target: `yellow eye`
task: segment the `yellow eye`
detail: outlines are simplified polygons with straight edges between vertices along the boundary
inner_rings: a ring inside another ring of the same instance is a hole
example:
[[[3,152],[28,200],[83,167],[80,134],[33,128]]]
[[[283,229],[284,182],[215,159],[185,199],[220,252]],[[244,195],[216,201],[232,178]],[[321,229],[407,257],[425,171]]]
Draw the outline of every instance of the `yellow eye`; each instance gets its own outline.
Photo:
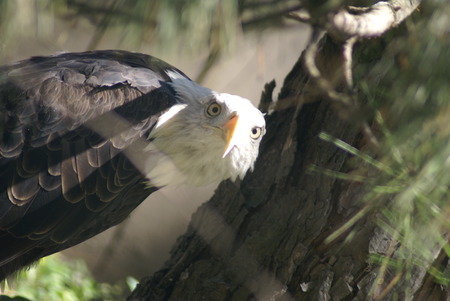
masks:
[[[206,112],[207,112],[208,115],[212,117],[216,116],[220,114],[222,110],[222,108],[218,103],[214,102],[212,102],[208,107]]]
[[[261,136],[262,132],[262,128],[260,127],[254,127],[251,131],[250,137],[253,139],[257,139]]]

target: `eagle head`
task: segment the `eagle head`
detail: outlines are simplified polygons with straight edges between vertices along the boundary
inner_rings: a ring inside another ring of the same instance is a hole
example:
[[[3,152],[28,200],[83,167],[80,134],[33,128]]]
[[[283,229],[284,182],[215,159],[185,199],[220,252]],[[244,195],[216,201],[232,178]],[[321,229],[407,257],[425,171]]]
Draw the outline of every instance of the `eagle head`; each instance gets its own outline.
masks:
[[[170,183],[183,183],[191,185],[202,185],[230,178],[234,180],[238,177],[243,178],[247,171],[252,169],[258,154],[259,144],[265,132],[265,120],[263,114],[247,99],[234,95],[216,92],[201,86],[183,76],[173,73],[168,73],[172,78],[171,84],[177,95],[178,103],[172,107],[160,117],[149,138],[152,142],[147,150],[153,152],[151,158],[158,158],[158,163],[150,162],[148,176],[153,185],[164,186]]]

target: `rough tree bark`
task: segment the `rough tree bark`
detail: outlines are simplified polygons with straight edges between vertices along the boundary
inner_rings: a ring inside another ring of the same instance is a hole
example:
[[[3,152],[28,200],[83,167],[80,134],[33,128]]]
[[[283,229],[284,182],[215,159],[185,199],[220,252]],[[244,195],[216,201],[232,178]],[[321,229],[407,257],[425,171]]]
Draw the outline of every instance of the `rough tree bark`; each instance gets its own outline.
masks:
[[[394,275],[387,275],[383,282],[376,278],[379,266],[368,262],[369,253],[387,253],[392,238],[376,226],[374,214],[366,216],[352,232],[346,231],[330,242],[325,239],[364,207],[359,200],[365,193],[363,185],[344,181],[320,172],[313,172],[308,168],[313,164],[332,171],[351,172],[348,153],[318,138],[320,132],[325,132],[360,149],[370,142],[370,127],[348,117],[353,104],[334,98],[332,91],[344,90],[349,83],[345,76],[347,60],[344,41],[339,42],[341,35],[325,35],[318,47],[313,64],[331,86],[322,85],[307,68],[308,50],[304,52],[285,80],[276,107],[267,117],[267,131],[254,172],[247,175],[242,182],[233,183],[228,181],[222,183],[211,200],[203,205],[195,214],[188,232],[180,238],[166,267],[151,277],[143,279],[128,300],[327,300],[388,300],[392,298],[391,284],[395,283]],[[450,297],[447,291],[433,282],[424,269],[419,271],[405,284],[409,289],[408,295],[397,294],[400,300],[414,295],[416,300],[443,300]],[[268,85],[263,98],[262,107],[267,108],[272,88]]]
[[[339,290],[341,295],[349,295],[348,280],[331,270],[331,266],[349,265],[345,272],[352,273],[350,265],[362,265],[353,270],[364,269],[366,265],[355,263],[350,253],[330,264],[322,249],[318,255],[315,247],[339,214],[348,215],[339,204],[344,195],[349,194],[336,179],[320,174],[307,172],[309,164],[314,163],[333,170],[341,170],[348,155],[334,146],[319,139],[318,135],[322,130],[351,143],[357,138],[358,130],[338,117],[330,102],[319,100],[299,107],[294,107],[289,104],[286,109],[278,109],[267,117],[267,131],[254,172],[250,174],[240,183],[225,182],[220,185],[214,197],[194,214],[190,230],[179,240],[178,245],[166,269],[144,281],[128,300],[247,300],[252,296],[258,300],[293,300],[291,293],[287,292],[288,286],[309,286],[303,300],[314,300],[313,293],[329,295],[333,278],[342,278],[332,290]],[[308,77],[299,61],[285,81],[280,97],[289,103],[307,96],[302,92],[308,89]],[[341,56],[339,47],[330,44],[329,51]],[[312,289],[313,285],[323,287],[320,289]],[[364,236],[366,244],[368,236]]]

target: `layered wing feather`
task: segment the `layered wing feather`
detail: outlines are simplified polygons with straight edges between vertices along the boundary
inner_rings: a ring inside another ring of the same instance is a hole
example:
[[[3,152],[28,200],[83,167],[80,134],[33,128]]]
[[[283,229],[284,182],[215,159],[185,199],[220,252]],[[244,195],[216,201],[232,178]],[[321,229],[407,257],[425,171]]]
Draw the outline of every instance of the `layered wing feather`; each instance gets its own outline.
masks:
[[[145,140],[160,115],[177,102],[174,93],[166,82],[171,81],[165,71],[176,69],[154,57],[122,51],[96,51],[81,53],[69,53],[51,57],[36,57],[0,69],[0,279],[35,260],[83,241],[125,219],[131,211],[153,191],[137,168],[130,161],[124,153],[127,148],[136,148],[139,140]]]

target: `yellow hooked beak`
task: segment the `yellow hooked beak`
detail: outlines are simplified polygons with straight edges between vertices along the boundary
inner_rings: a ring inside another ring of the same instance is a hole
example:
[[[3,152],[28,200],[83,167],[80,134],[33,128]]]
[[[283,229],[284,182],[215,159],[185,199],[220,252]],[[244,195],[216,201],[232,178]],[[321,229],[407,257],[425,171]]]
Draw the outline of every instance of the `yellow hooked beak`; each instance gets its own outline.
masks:
[[[234,115],[223,125],[224,135],[224,139],[226,143],[225,149],[224,153],[222,157],[225,158],[229,153],[235,145],[234,143],[235,131],[237,127],[238,119],[239,119],[238,115]]]

